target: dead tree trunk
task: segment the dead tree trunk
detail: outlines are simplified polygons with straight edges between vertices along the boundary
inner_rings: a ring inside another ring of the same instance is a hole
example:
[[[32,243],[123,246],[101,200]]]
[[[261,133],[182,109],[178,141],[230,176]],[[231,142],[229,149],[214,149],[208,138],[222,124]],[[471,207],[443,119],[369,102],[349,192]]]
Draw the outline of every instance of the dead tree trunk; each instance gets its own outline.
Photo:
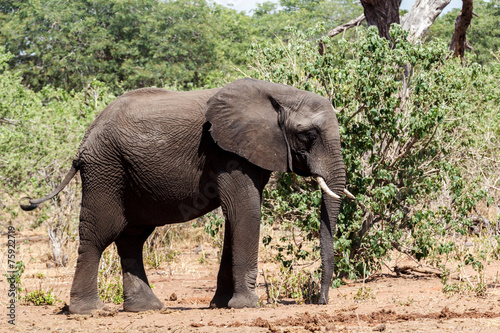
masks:
[[[51,242],[52,246],[53,256],[54,262],[56,266],[66,266],[67,261],[68,259],[67,255],[63,253],[63,247],[67,240],[62,230],[58,223],[55,227],[49,226],[48,230],[49,238]]]
[[[409,12],[402,17],[401,22],[401,27],[410,32],[409,38],[412,39],[422,37],[447,5],[452,1],[450,0],[416,0]]]
[[[454,52],[454,56],[456,57],[460,56],[463,60],[465,53],[466,48],[473,49],[467,44],[466,37],[466,32],[471,22],[473,14],[473,0],[463,0],[463,4],[462,9],[460,13],[457,17],[455,24],[455,31],[452,37],[449,49]]]
[[[328,36],[332,37],[346,30],[358,25],[364,19],[367,12],[370,13],[366,17],[369,25],[376,25],[379,29],[380,35],[389,38],[388,31],[391,23],[398,23],[399,17],[398,8],[400,1],[390,0],[362,0],[365,14],[358,17],[345,24],[339,26],[329,31]],[[447,5],[452,1],[450,0],[416,0],[409,12],[405,16],[401,18],[401,27],[409,32],[409,38],[411,39],[423,37],[429,28]]]
[[[399,8],[402,0],[361,0],[361,3],[364,9],[364,14],[366,18],[368,25],[373,25],[377,26],[380,36],[390,40],[389,30],[392,23],[400,23]]]

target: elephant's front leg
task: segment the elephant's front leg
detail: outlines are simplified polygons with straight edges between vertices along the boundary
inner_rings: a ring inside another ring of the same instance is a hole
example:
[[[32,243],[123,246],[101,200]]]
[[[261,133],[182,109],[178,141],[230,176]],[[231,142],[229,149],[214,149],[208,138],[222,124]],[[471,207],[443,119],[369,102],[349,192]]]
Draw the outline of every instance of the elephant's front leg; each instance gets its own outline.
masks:
[[[221,262],[217,280],[217,289],[215,295],[210,304],[211,307],[231,307],[235,308],[254,307],[257,305],[258,298],[255,292],[255,287],[258,269],[257,265],[258,259],[259,227],[260,217],[252,217],[246,216],[244,220],[239,221],[235,223],[228,220],[226,220],[224,243]]]
[[[220,267],[217,279],[217,287],[215,295],[210,303],[210,308],[217,308],[228,307],[229,302],[233,296],[234,292],[233,278],[232,263],[232,254],[231,237],[226,236],[231,234],[231,226],[226,217],[225,229],[225,233],[222,253]]]
[[[225,307],[240,308],[257,306],[258,298],[255,292],[255,288],[258,271],[258,255],[262,189],[267,181],[269,176],[243,174],[235,169],[231,174],[222,176],[222,181],[224,185],[219,191],[221,198],[222,206],[226,220],[223,252],[217,282],[217,289],[215,295],[210,304],[211,307]]]

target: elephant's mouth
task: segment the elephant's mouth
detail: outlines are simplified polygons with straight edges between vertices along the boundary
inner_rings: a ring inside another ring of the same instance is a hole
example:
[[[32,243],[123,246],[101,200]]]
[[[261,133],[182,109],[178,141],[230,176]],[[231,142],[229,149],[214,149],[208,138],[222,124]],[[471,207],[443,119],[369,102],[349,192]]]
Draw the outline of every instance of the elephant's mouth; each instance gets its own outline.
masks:
[[[299,152],[291,150],[293,151],[291,152],[292,158],[292,162],[293,172],[301,176],[306,177],[312,176],[310,169],[308,165],[309,155],[304,152]]]

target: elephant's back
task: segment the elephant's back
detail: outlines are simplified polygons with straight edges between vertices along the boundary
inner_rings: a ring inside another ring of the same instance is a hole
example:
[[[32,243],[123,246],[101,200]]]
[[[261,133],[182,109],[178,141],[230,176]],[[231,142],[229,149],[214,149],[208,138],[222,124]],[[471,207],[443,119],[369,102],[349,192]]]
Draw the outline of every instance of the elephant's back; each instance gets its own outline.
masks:
[[[140,154],[142,150],[149,156],[153,153],[151,148],[156,146],[155,154],[164,153],[176,154],[181,147],[186,152],[197,147],[203,131],[203,126],[206,122],[205,116],[206,104],[209,99],[218,89],[187,92],[176,92],[155,88],[145,88],[130,92],[120,97],[120,105],[111,112],[109,119],[103,129],[113,134],[123,153]],[[133,151],[128,152],[129,148]]]
[[[152,121],[165,118],[183,118],[190,119],[197,117],[203,120],[206,109],[206,103],[219,89],[179,92],[158,88],[140,88],[126,93],[118,98],[108,112],[107,117],[111,118],[118,124],[123,124],[123,120],[127,121],[136,120],[150,120]]]
[[[124,93],[100,112],[87,131],[85,135],[79,150],[83,152],[90,150],[94,153],[105,145],[115,146],[115,148],[141,145],[148,146],[159,142],[163,142],[167,139],[172,140],[192,135],[188,132],[197,131],[205,122],[205,113],[207,100],[216,93],[218,89],[205,90],[188,92],[179,92],[156,88],[143,88]],[[103,154],[112,154],[107,151]]]

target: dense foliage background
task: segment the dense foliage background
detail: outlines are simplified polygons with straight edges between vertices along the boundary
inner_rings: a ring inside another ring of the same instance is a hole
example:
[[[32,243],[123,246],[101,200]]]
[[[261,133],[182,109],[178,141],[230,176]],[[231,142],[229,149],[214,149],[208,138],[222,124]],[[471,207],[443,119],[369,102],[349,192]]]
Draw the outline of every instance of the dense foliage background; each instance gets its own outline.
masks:
[[[396,248],[420,260],[444,251],[439,240],[451,232],[466,235],[478,201],[487,199],[488,190],[484,179],[493,179],[498,172],[496,164],[478,160],[478,155],[495,162],[498,155],[498,142],[500,113],[498,108],[500,91],[494,82],[498,82],[500,63],[496,63],[486,68],[474,63],[464,67],[458,59],[450,59],[446,43],[435,41],[423,44],[414,44],[406,40],[404,31],[397,27],[392,30],[394,45],[379,36],[376,27],[358,29],[356,41],[322,39],[326,49],[322,56],[314,49],[318,42],[296,29],[290,43],[257,45],[252,51],[256,72],[259,78],[289,84],[329,97],[337,111],[343,138],[343,155],[347,170],[347,186],[357,197],[356,202],[344,199],[340,214],[336,243],[338,276],[358,277],[378,271],[385,260],[390,260],[389,251]],[[285,186],[266,192],[268,200],[265,212],[270,220],[283,215],[311,239],[318,229],[316,211],[310,207],[319,208],[319,194],[312,192],[316,188],[304,181],[295,182],[309,195],[292,195],[290,174],[281,179]],[[287,252],[286,264],[293,262],[293,257],[304,257],[304,252]],[[303,215],[312,218],[305,225]],[[471,172],[473,167],[483,173]]]
[[[77,0],[73,1],[27,0],[0,2],[0,222],[3,228],[10,224],[20,228],[36,228],[44,222],[51,226],[65,219],[68,225],[64,230],[72,237],[76,236],[79,195],[78,182],[74,183],[57,199],[27,217],[19,217],[18,199],[23,195],[38,196],[49,192],[62,178],[86,129],[100,110],[117,96],[128,90],[148,86],[182,90],[212,88],[246,76],[292,85],[328,97],[338,111],[349,190],[357,196],[356,201],[343,200],[335,246],[338,260],[337,277],[358,278],[372,274],[391,260],[390,251],[400,251],[418,260],[425,259],[446,273],[446,262],[451,257],[477,268],[489,258],[497,258],[499,249],[499,212],[488,209],[499,205],[500,69],[500,1],[474,1],[476,14],[468,34],[468,41],[474,48],[463,61],[452,59],[447,51],[457,13],[453,11],[438,19],[422,43],[411,43],[405,40],[405,32],[396,26],[392,31],[394,45],[378,36],[376,29],[361,26],[333,39],[324,37],[330,29],[360,14],[363,7],[351,0],[281,0],[279,6],[265,1],[250,15],[202,0],[157,1],[153,0]],[[263,242],[289,274],[299,262],[317,260],[318,205],[321,196],[314,182],[288,174],[275,175],[266,189],[263,210],[264,225],[282,230],[280,235],[263,232]],[[488,222],[486,230],[488,256],[462,248],[463,239],[478,218]],[[206,221],[206,229],[219,245],[222,219],[214,212]],[[319,39],[325,48],[318,53]]]

